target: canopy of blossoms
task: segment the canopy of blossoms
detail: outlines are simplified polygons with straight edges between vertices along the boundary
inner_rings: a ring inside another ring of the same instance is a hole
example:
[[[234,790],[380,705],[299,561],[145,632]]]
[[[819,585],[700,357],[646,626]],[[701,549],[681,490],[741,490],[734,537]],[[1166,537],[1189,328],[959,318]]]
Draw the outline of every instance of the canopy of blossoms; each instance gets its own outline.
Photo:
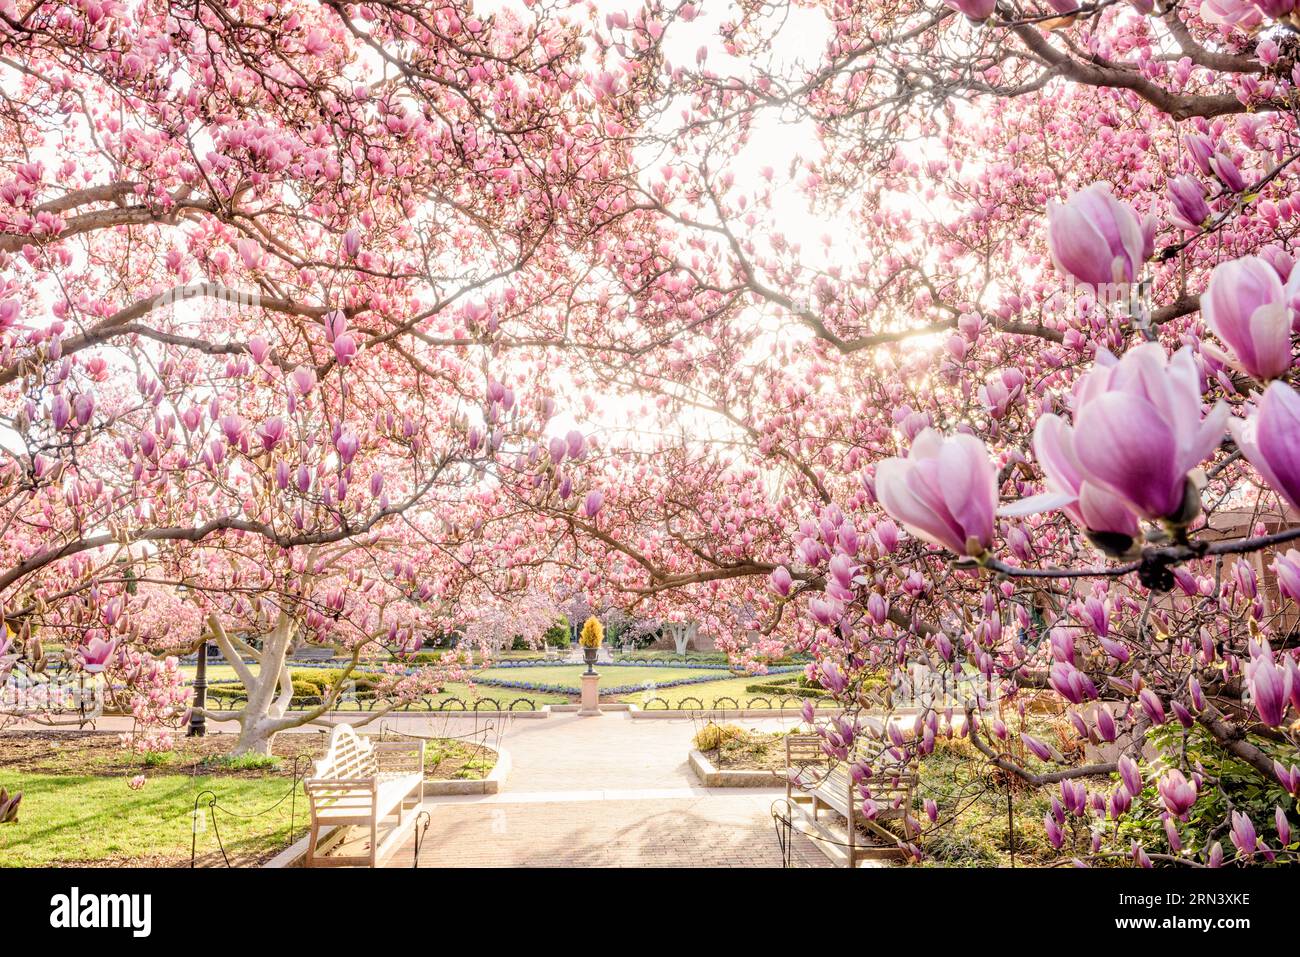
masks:
[[[290,722],[285,654],[303,640],[386,662],[397,699],[435,685],[460,666],[405,667],[427,635],[464,625],[487,646],[515,610],[531,639],[567,601],[661,621],[694,620],[749,670],[794,651],[846,711],[820,727],[828,752],[850,763],[871,813],[871,776],[926,761],[941,737],[965,737],[990,766],[1060,792],[1042,826],[1051,845],[1082,863],[1261,863],[1294,858],[1300,707],[1300,410],[1293,339],[1300,328],[1296,118],[1300,17],[1284,0],[843,2],[585,5],[543,0],[478,11],[469,2],[45,3],[0,2],[4,81],[0,128],[0,387],[5,390],[0,487],[0,588],[8,667],[56,637],[77,664],[130,694],[143,724],[174,727],[184,708],[172,655],[206,638],[261,656],[240,747],[259,749]],[[972,690],[893,722],[872,722],[864,683],[917,670]],[[1086,761],[1023,729],[1027,712],[1057,708]]]

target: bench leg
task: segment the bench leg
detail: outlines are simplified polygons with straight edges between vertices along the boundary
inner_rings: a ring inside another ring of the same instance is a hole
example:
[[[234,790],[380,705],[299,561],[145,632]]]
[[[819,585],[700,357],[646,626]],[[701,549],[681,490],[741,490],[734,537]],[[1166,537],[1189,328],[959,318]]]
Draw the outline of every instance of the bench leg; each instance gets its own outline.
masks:
[[[849,812],[846,819],[847,844],[848,868],[855,868],[857,851],[856,842],[856,824],[854,810],[852,803],[849,803]]]
[[[306,866],[310,867],[314,866],[315,855],[319,831],[319,824],[314,818],[311,825],[306,858]]]
[[[377,865],[377,856],[379,844],[378,833],[379,826],[377,808],[372,813],[370,821],[370,867],[374,869]]]

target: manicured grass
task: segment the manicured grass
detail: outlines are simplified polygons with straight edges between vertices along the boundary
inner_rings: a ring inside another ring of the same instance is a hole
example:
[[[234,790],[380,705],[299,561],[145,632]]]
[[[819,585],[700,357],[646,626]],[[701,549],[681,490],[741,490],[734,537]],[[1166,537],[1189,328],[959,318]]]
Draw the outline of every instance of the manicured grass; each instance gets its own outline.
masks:
[[[217,664],[209,663],[206,673],[209,683],[238,681],[238,677],[232,666],[225,664]],[[189,680],[194,680],[196,673],[196,666],[191,664],[182,664],[181,670]]]
[[[300,781],[294,779],[311,765],[293,761],[295,756],[319,757],[327,743],[325,734],[283,733],[276,738],[273,758],[249,755],[234,760],[223,757],[236,739],[228,733],[180,739],[172,752],[136,754],[120,746],[117,734],[106,732],[12,732],[0,737],[0,787],[24,794],[16,824],[0,825],[0,866],[40,866],[78,863],[131,866],[188,866],[194,801],[201,796],[197,849],[198,863],[222,867],[218,833],[232,864],[257,864],[289,845],[291,811],[295,837],[303,836],[308,808]],[[494,749],[469,740],[432,738],[425,744],[425,779],[478,780],[488,775],[498,759]],[[381,770],[414,770],[417,758],[403,751],[380,754]],[[128,784],[139,774],[146,775],[143,787],[134,791]],[[215,829],[210,801],[214,793],[217,800]]]
[[[714,682],[683,685],[620,696],[619,701],[639,704],[644,708],[649,698],[662,698],[672,707],[689,698],[702,701],[705,708],[711,708],[719,698],[733,698],[743,707],[752,699],[758,697],[766,698],[773,708],[779,706],[778,695],[769,694],[759,695],[745,691],[748,686],[771,680],[771,676],[747,676],[728,678]],[[824,699],[813,699],[818,707],[832,706],[833,702]],[[648,704],[652,708],[662,708],[663,704],[659,700]],[[786,705],[792,709],[798,706],[788,701]],[[729,702],[724,702],[725,707],[735,707]],[[755,707],[763,707],[763,702],[758,702]]]
[[[431,698],[435,705],[454,697],[466,702],[468,708],[472,709],[475,701],[485,698],[492,699],[504,710],[508,709],[511,702],[521,699],[530,700],[538,710],[545,704],[563,704],[569,702],[569,697],[564,694],[480,685],[471,686],[463,683],[448,683],[440,694]],[[490,709],[491,701],[483,709]],[[527,711],[527,706],[521,704],[520,707]]]
[[[601,684],[605,686],[636,685],[647,683],[658,683],[686,678],[725,677],[728,672],[708,669],[666,666],[621,666],[603,667],[598,664],[595,669],[601,676]],[[581,685],[580,677],[585,671],[584,665],[557,665],[553,666],[532,666],[524,668],[489,668],[478,673],[478,677],[517,682],[528,682],[545,685],[557,685],[580,689]]]
[[[217,794],[219,805],[233,814],[217,813],[217,826],[232,863],[254,863],[268,858],[289,843],[290,800],[262,815],[246,817],[269,809],[290,790],[292,780],[278,777],[183,776],[177,775],[150,776],[141,790],[131,790],[125,777],[25,774],[20,778],[0,772],[0,785],[24,793],[17,824],[0,825],[0,866],[46,866],[79,863],[179,866],[190,863],[193,800],[209,787]],[[202,863],[218,866],[223,864],[205,798],[196,847]],[[296,823],[298,837],[308,818],[300,784],[296,802]]]

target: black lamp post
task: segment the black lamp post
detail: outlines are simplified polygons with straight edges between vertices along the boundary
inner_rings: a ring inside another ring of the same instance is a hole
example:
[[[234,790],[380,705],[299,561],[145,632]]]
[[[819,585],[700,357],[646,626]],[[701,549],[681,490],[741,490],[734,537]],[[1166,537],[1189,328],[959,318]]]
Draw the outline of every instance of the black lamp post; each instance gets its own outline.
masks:
[[[208,653],[208,645],[206,635],[200,643],[194,687],[195,694],[187,733],[187,737],[202,737],[206,735],[206,695],[207,683],[206,668]]]

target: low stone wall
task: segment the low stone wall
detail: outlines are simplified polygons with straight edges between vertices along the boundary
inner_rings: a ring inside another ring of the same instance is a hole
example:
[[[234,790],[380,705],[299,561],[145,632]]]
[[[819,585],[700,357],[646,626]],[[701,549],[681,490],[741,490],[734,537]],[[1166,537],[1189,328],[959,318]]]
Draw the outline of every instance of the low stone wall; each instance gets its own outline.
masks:
[[[761,788],[783,787],[786,780],[784,772],[763,770],[719,769],[703,753],[696,749],[692,749],[689,754],[689,763],[693,772],[705,787],[732,788],[756,787]]]

